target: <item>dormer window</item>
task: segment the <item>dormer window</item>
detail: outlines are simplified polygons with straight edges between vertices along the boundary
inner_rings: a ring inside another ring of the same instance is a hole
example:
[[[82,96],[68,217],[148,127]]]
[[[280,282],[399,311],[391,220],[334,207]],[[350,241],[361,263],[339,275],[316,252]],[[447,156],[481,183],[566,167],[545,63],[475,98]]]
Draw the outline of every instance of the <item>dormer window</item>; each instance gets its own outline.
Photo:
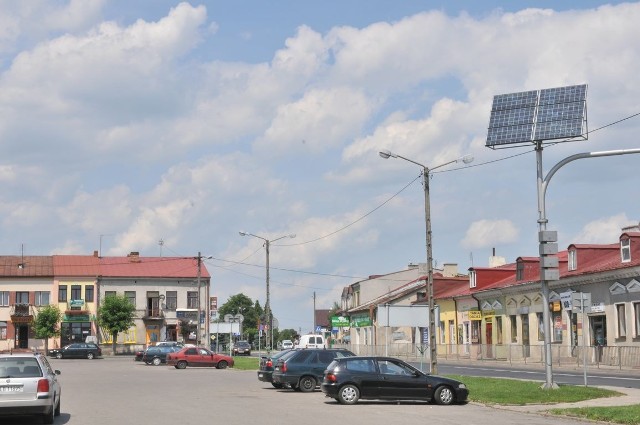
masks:
[[[631,261],[630,239],[622,239],[620,243],[621,245],[621,259],[622,263]]]
[[[568,271],[572,271],[577,269],[577,250],[573,249],[575,250],[570,250],[568,253]]]
[[[476,272],[474,271],[470,271],[469,276],[470,284],[470,288],[475,288],[476,286]]]
[[[518,261],[516,265],[516,280],[519,281],[524,279],[524,264],[522,261]]]

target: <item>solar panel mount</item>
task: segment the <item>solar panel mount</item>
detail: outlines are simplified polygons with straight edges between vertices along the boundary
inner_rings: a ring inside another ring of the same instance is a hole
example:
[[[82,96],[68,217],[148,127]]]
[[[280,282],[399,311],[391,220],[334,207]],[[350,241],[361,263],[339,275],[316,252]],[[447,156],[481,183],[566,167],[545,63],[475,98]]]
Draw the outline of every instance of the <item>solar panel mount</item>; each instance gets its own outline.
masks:
[[[494,96],[488,130],[486,146],[495,149],[512,147],[519,145],[563,139],[574,140],[586,140],[588,136],[586,113],[586,100],[587,84],[578,85],[498,95]]]

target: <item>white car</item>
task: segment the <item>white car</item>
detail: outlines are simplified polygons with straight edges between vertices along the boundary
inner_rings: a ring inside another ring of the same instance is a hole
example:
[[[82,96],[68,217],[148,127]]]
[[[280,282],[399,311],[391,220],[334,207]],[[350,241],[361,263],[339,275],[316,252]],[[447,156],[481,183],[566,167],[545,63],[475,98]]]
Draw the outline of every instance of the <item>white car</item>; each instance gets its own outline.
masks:
[[[293,342],[290,340],[283,340],[282,343],[282,350],[292,349],[294,346]]]
[[[44,355],[36,353],[15,353],[13,354],[0,354],[0,418],[4,417],[33,415],[41,417],[44,424],[54,424],[54,416],[60,416],[61,387],[56,376],[60,374],[60,370],[53,370]],[[7,423],[2,419],[0,423]]]

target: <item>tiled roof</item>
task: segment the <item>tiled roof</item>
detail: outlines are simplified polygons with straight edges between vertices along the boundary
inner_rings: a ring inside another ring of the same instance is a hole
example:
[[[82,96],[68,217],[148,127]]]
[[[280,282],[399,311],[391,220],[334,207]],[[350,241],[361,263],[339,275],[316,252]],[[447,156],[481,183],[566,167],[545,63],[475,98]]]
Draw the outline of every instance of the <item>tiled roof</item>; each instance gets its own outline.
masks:
[[[54,273],[53,261],[51,256],[0,256],[0,277],[53,277]]]

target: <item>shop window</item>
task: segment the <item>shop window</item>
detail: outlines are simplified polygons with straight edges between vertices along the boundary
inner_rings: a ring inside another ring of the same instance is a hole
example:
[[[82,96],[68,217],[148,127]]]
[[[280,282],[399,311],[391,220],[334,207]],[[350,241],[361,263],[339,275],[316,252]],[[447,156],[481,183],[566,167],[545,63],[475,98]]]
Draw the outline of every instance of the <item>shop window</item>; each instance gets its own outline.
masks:
[[[497,344],[499,345],[503,344],[503,331],[502,326],[503,328],[502,316],[496,316],[495,318],[496,328],[496,332]]]
[[[634,337],[640,337],[640,302],[637,302],[633,304],[634,319],[634,328],[635,326],[634,333]]]

